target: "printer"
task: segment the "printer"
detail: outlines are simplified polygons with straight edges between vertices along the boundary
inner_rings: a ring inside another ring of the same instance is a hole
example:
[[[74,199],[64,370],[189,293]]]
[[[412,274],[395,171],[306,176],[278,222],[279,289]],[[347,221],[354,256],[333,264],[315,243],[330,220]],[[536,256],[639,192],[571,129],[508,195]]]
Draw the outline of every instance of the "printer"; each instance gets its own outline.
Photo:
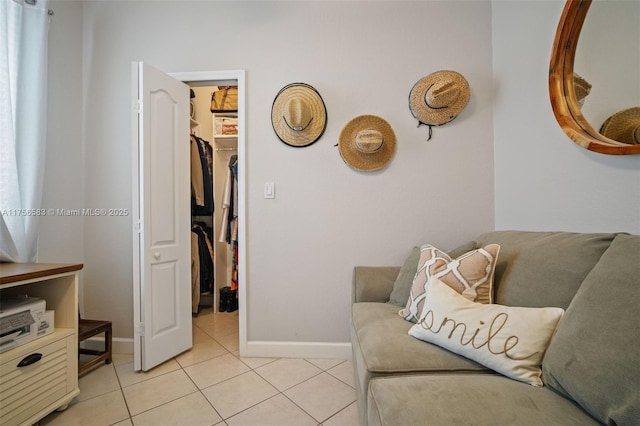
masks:
[[[19,297],[13,296],[5,297],[0,295],[0,353],[36,339],[52,332],[54,328],[53,319],[53,311],[46,311],[46,301],[42,298],[23,296]]]

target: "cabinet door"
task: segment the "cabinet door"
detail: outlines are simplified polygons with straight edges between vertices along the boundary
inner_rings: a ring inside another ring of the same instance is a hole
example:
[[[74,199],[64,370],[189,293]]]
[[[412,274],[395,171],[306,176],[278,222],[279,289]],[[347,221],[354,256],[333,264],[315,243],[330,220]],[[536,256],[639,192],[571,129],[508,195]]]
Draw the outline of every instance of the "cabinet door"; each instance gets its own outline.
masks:
[[[189,86],[143,63],[136,63],[134,67],[133,173],[134,267],[134,369],[145,371],[192,347],[191,292],[190,213],[189,109]]]

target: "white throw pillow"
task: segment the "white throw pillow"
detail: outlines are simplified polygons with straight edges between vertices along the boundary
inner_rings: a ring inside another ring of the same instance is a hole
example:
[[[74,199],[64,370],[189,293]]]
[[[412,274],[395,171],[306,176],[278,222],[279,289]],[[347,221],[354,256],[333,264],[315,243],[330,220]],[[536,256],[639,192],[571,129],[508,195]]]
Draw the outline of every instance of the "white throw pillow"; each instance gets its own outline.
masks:
[[[543,386],[540,367],[544,353],[564,313],[563,309],[554,307],[538,308],[512,307],[494,304],[482,304],[469,301],[436,277],[432,277],[425,286],[427,292],[420,320],[408,331],[411,336],[435,344],[473,360],[506,376],[536,386]]]

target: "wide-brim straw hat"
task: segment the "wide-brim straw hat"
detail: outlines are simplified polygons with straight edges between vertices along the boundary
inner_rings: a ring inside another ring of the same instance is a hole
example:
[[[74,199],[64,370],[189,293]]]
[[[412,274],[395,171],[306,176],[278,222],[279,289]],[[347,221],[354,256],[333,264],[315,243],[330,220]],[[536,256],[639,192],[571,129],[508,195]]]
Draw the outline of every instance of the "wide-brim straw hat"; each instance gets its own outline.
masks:
[[[422,124],[433,126],[439,126],[447,123],[454,119],[466,106],[470,97],[470,91],[468,82],[462,75],[454,71],[446,70],[442,70],[430,74],[416,82],[411,91],[409,97],[409,107],[414,117]]]
[[[582,106],[586,97],[589,95],[592,85],[588,82],[582,77],[578,74],[574,72],[573,76],[574,78],[574,85],[577,102]]]
[[[640,107],[632,107],[613,114],[612,116],[605,120],[600,129],[600,133],[607,138],[620,142],[628,144],[640,144]]]
[[[306,83],[292,83],[281,89],[275,98],[272,107],[271,117],[273,129],[281,141],[288,145],[295,147],[303,147],[311,144],[318,140],[325,131],[327,120],[327,113],[324,101],[316,89]]]
[[[354,118],[345,125],[339,136],[338,146],[340,154],[345,163],[357,170],[362,171],[375,171],[384,168],[394,155],[396,146],[396,136],[390,124],[382,118],[374,115],[362,115]]]

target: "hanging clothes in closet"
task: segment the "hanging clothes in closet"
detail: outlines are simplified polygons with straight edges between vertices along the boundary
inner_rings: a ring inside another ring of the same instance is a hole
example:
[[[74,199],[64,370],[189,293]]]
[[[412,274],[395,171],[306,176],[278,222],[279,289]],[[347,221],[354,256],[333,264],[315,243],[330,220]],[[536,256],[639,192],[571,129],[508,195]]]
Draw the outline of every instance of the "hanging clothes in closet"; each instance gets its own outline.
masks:
[[[200,301],[200,295],[203,293],[212,292],[214,287],[214,268],[213,255],[214,255],[212,242],[213,238],[213,229],[203,222],[194,222],[191,229],[192,283],[192,312],[197,314]]]
[[[237,155],[232,157],[229,167],[231,171],[233,179],[232,204],[231,213],[232,211],[231,224],[232,222],[230,238],[232,246],[232,263],[231,286],[232,291],[238,289],[238,172]]]
[[[230,286],[232,291],[237,290],[238,286],[238,195],[238,173],[237,154],[230,157],[225,183],[225,188],[222,202],[223,212],[223,218],[219,234],[219,241],[231,245],[232,257]]]
[[[195,135],[190,135],[191,153],[191,176],[192,198],[192,215],[211,215],[214,211],[213,188],[213,150],[209,142]]]
[[[191,169],[191,187],[192,191],[191,212],[192,216],[191,245],[192,266],[191,271],[192,283],[192,312],[197,315],[200,306],[201,294],[214,292],[214,265],[213,228],[203,221],[198,219],[211,217],[214,211],[213,188],[213,150],[209,142],[193,134],[190,137]]]

